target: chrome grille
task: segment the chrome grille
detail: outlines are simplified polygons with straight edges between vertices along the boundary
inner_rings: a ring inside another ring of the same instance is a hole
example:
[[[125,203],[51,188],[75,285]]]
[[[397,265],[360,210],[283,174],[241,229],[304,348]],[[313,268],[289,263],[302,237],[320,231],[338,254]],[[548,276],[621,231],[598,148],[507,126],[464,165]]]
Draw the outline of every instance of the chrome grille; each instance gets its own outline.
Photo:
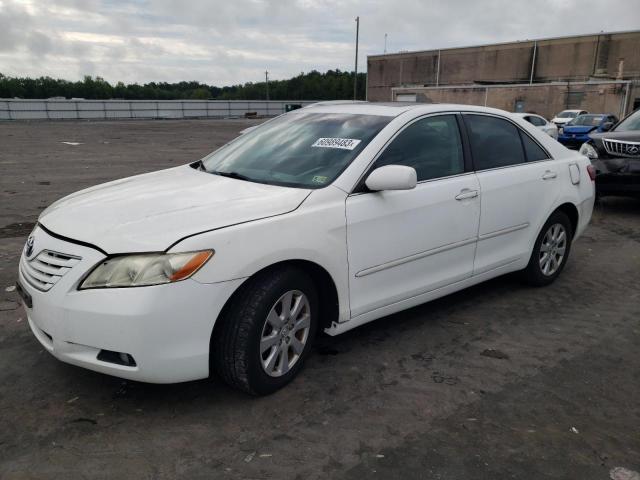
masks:
[[[640,158],[640,142],[623,141],[608,139],[603,139],[603,143],[604,147],[608,154],[613,155],[635,158]]]
[[[35,257],[28,261],[23,254],[20,265],[21,273],[31,286],[41,291],[47,291],[53,287],[69,270],[81,260],[80,257],[52,251],[48,250],[43,250]]]

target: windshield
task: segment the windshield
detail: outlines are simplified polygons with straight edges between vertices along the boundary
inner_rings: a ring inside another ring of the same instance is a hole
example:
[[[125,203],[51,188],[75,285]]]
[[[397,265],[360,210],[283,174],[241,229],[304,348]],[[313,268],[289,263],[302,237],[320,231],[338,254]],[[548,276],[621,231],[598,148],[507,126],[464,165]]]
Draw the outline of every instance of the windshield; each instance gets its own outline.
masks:
[[[573,111],[562,111],[556,116],[559,118],[574,118],[577,116],[577,112]]]
[[[635,131],[640,130],[640,110],[638,110],[632,114],[622,121],[618,125],[614,130],[617,131]]]
[[[304,188],[320,188],[329,184],[339,175],[393,117],[331,113],[300,113],[287,114],[273,120],[242,136],[204,158],[201,163],[206,171],[255,182]]]
[[[604,117],[603,115],[581,115],[569,122],[567,125],[572,126],[599,126]]]

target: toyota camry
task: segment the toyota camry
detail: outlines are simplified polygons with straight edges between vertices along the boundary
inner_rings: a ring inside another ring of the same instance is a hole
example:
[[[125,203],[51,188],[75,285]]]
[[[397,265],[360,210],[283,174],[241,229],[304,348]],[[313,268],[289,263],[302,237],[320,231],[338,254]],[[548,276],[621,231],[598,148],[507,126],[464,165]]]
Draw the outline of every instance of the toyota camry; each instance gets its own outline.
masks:
[[[267,394],[281,388],[298,374],[318,332],[336,335],[363,324],[509,272],[516,272],[536,287],[551,283],[565,267],[573,243],[590,221],[594,198],[594,170],[586,157],[569,150],[526,121],[501,110],[458,105],[327,102],[300,109],[269,120],[198,161],[89,188],[59,200],[43,211],[21,254],[18,285],[34,336],[52,355],[65,362],[122,378],[158,383],[180,382],[208,377],[214,370],[226,382],[253,395]]]

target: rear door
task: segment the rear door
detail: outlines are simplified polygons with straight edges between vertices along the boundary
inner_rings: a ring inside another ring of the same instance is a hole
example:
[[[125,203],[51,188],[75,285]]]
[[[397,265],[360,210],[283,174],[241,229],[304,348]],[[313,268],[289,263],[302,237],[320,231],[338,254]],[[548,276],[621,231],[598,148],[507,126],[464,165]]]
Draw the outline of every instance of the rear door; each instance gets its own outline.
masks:
[[[372,192],[358,189],[346,199],[349,281],[352,317],[428,292],[471,276],[480,211],[478,180],[465,159],[459,126],[461,119],[454,114],[440,114],[420,118],[405,126],[385,148],[369,171],[381,166],[393,164],[411,166],[417,170],[418,185],[413,190]]]
[[[477,247],[474,265],[474,276],[529,258],[531,246],[545,217],[555,201],[559,171],[559,164],[528,134],[508,119],[492,115],[469,113],[464,115],[464,122],[467,128],[474,166],[479,181],[481,193],[481,212]]]

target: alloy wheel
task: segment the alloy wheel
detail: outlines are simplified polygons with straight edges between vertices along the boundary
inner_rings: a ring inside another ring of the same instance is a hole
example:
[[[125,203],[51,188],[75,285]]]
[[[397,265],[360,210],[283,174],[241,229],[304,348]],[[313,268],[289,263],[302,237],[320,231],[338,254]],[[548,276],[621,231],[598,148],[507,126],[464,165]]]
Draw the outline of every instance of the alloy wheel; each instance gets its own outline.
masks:
[[[544,236],[540,246],[539,261],[539,265],[542,273],[546,276],[552,276],[557,272],[561,265],[566,251],[567,243],[567,233],[565,228],[561,223],[557,223],[550,226]]]
[[[262,367],[269,376],[278,377],[286,374],[296,363],[300,358],[307,342],[309,335],[311,323],[310,304],[305,294],[297,290],[291,290],[282,295],[274,304],[265,320],[260,340],[259,351]]]

